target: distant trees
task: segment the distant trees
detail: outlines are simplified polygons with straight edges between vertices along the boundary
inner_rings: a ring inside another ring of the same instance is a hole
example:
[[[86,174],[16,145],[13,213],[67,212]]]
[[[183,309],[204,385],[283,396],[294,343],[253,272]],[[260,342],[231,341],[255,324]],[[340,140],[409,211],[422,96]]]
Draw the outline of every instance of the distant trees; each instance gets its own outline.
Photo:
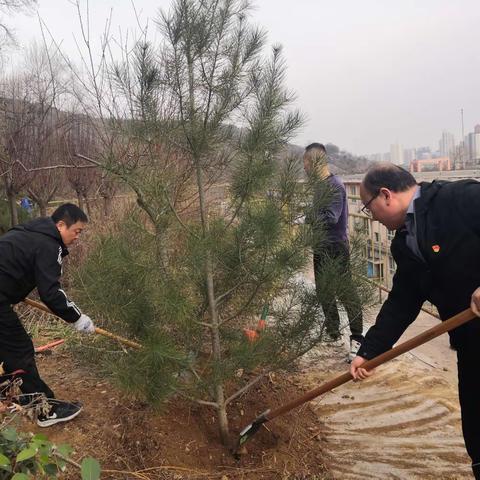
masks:
[[[361,173],[365,171],[368,165],[368,160],[366,157],[354,155],[349,152],[342,150],[337,146],[331,143],[326,143],[326,149],[329,156],[329,161],[343,172],[348,173]]]
[[[15,34],[11,27],[5,19],[5,16],[9,16],[13,13],[30,10],[37,4],[37,0],[0,0],[0,57],[2,54],[5,46],[15,41]]]
[[[83,116],[67,113],[70,92],[65,89],[64,70],[58,50],[32,45],[25,55],[23,66],[13,75],[3,77],[0,82],[0,175],[5,193],[10,207],[12,226],[18,222],[16,203],[19,195],[28,195],[36,203],[40,215],[46,215],[48,203],[60,192],[64,195],[69,195],[66,185],[71,185],[82,208],[90,192],[94,194],[99,187],[101,178],[96,168],[91,164],[81,160],[72,153],[80,148],[88,154],[93,154],[98,146],[97,133]],[[106,189],[110,196],[113,191],[110,187]]]
[[[68,183],[76,195],[78,206],[83,210],[88,211],[90,208],[88,200],[89,195],[93,193],[98,186],[100,174],[97,168],[90,168],[92,164],[76,156],[76,153],[82,152],[90,157],[95,157],[98,155],[99,143],[96,132],[90,121],[82,115],[76,115],[73,113],[69,115],[68,126],[65,139],[66,141],[66,152],[65,159],[70,168],[65,169],[65,173]]]
[[[9,206],[11,219],[11,225],[15,225],[19,222],[16,205],[16,198],[25,188],[31,178],[26,169],[24,162],[32,146],[27,131],[31,129],[35,118],[35,109],[29,98],[26,88],[27,79],[17,74],[3,80],[1,87],[0,122],[0,172]]]
[[[2,90],[3,104],[2,155],[0,168],[4,178],[6,193],[11,205],[12,224],[17,223],[14,205],[16,196],[22,191],[28,192],[37,204],[42,215],[46,215],[46,207],[55,194],[61,181],[63,173],[51,168],[62,163],[65,155],[65,118],[57,107],[61,100],[62,93],[59,80],[60,66],[54,57],[46,50],[33,45],[27,53],[23,72],[6,79]]]

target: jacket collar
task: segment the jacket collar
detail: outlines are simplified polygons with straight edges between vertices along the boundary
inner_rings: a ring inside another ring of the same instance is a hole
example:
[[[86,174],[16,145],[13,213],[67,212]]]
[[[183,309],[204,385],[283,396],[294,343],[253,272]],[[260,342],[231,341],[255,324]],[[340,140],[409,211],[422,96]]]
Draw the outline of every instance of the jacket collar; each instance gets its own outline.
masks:
[[[449,182],[442,180],[435,180],[432,182],[420,182],[420,198],[417,199],[415,203],[415,214],[424,214],[428,209],[430,203],[436,196],[444,185]]]

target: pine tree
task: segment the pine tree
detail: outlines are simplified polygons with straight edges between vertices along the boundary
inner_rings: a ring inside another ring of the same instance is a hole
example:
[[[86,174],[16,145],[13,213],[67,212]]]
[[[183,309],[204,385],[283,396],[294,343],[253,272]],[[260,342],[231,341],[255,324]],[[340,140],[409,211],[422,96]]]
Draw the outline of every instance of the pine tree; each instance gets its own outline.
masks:
[[[310,260],[311,237],[308,227],[298,222],[310,193],[310,184],[301,182],[299,158],[288,158],[285,147],[302,125],[302,115],[292,108],[293,95],[285,88],[285,65],[280,47],[274,46],[269,56],[264,56],[266,33],[249,25],[250,2],[239,0],[176,0],[170,12],[162,12],[159,22],[164,41],[159,51],[146,41],[138,42],[131,59],[114,67],[116,104],[124,104],[128,119],[115,121],[117,148],[96,162],[123,179],[136,193],[143,217],[136,206],[112,231],[102,237],[80,274],[86,301],[114,328],[128,328],[143,344],[145,349],[114,359],[123,384],[153,403],[174,393],[216,410],[221,439],[228,444],[229,432],[227,407],[271,371],[284,368],[320,342],[323,332],[322,315],[315,293],[294,279]],[[266,304],[270,313],[265,326],[256,322]]]

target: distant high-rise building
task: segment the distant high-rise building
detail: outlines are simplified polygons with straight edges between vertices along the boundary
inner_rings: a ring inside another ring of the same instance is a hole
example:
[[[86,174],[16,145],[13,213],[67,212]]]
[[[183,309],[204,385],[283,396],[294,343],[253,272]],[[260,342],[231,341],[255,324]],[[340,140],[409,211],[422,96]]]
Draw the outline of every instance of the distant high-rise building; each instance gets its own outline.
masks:
[[[420,147],[416,149],[416,159],[422,160],[431,159],[432,157],[432,153],[430,147],[426,146],[428,147]]]
[[[439,151],[440,157],[447,157],[452,158],[454,154],[455,148],[455,141],[454,136],[451,132],[443,131],[442,136],[439,142]]]
[[[466,166],[476,166],[480,164],[480,123],[474,126],[474,131],[467,134],[464,139],[464,152],[463,154],[464,158],[464,162]]]
[[[463,146],[464,154],[463,152],[464,158],[464,164],[466,164],[470,163],[471,152],[470,145],[470,137],[468,133],[467,135],[465,135],[463,142]]]
[[[476,141],[476,135],[479,135],[472,132],[471,132],[466,135],[464,140],[465,154],[465,161],[467,165],[470,164],[474,163],[475,159]]]
[[[404,149],[404,164],[408,166],[410,165],[412,161],[416,158],[416,151],[414,148],[410,148],[408,149]]]
[[[480,130],[478,133],[474,133],[473,136],[473,142],[472,157],[471,159],[473,164],[476,165],[480,164]]]
[[[455,170],[460,170],[464,168],[464,161],[463,154],[464,146],[463,142],[460,142],[455,148],[452,159],[452,168]]]
[[[390,161],[395,164],[398,165],[403,165],[404,163],[404,154],[402,145],[398,144],[392,144],[390,147]]]

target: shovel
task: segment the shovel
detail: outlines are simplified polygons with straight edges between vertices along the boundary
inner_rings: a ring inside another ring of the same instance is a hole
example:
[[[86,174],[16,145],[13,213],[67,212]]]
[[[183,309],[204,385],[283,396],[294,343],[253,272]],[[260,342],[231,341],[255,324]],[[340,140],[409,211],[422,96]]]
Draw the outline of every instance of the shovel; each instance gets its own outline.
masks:
[[[141,349],[142,345],[138,343],[107,331],[98,327],[95,327],[95,333],[103,336],[108,337],[121,343],[127,346],[137,349]],[[26,304],[54,315],[52,311],[48,307],[42,303],[27,298],[22,301]]]
[[[238,442],[233,454],[237,458],[239,457],[238,452],[239,448],[247,442],[259,429],[265,423],[335,388],[353,379],[351,372],[346,372],[305,393],[304,395],[299,397],[284,405],[272,410],[268,409],[260,415],[240,432]],[[470,308],[468,308],[460,313],[389,350],[378,356],[364,363],[361,368],[371,370],[388,361],[435,338],[440,335],[453,329],[471,320],[476,317]]]

